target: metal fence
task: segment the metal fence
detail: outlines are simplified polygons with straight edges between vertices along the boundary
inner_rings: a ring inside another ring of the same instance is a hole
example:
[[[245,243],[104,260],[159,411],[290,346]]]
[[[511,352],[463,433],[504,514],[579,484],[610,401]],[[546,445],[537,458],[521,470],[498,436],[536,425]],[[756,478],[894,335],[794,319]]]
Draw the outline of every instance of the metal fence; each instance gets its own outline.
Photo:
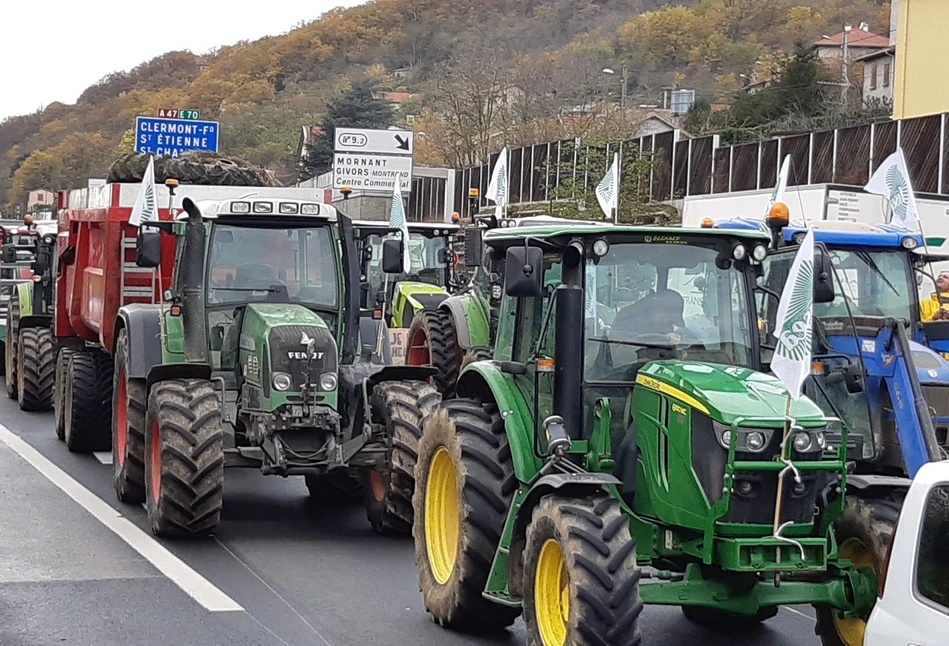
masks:
[[[790,155],[792,160],[789,186],[822,183],[864,185],[881,162],[899,147],[903,148],[915,190],[920,193],[949,194],[949,134],[947,130],[948,113],[782,137],[760,142],[721,147],[718,135],[690,139],[682,131],[671,131],[611,144],[602,159],[611,160],[613,152],[618,146],[623,163],[636,156],[651,155],[657,161],[649,176],[647,193],[654,201],[667,201],[695,195],[774,188],[783,156]],[[584,185],[598,182],[607,168],[591,170],[584,156],[590,156],[590,148],[572,140],[563,140],[509,150],[509,203],[513,205],[547,202],[552,188],[558,186],[564,173],[585,173]],[[469,215],[468,189],[479,188],[482,207],[489,205],[484,197],[497,154],[493,154],[484,165],[455,171],[453,210]]]

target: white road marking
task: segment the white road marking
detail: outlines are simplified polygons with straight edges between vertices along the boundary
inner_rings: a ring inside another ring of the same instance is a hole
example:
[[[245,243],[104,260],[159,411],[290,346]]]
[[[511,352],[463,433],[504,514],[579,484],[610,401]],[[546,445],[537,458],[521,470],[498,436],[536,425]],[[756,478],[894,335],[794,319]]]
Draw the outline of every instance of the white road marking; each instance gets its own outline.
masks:
[[[809,621],[814,622],[815,618],[808,615],[802,612],[791,607],[785,606],[781,606],[781,608],[804,618]]]
[[[186,593],[207,610],[213,612],[244,611],[243,607],[201,575],[174,555],[158,542],[74,479],[14,433],[0,423],[0,440],[25,460],[51,482],[79,504],[101,523],[117,535]]]
[[[110,451],[108,452],[94,452],[93,454],[100,463],[104,465],[113,465],[113,459],[112,452]]]

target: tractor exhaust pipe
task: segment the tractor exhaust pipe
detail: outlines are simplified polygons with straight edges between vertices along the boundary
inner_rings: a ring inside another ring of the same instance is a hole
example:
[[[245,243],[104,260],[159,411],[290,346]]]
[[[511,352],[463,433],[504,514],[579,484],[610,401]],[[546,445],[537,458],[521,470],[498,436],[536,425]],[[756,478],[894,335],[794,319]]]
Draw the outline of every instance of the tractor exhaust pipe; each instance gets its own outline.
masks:
[[[185,233],[184,250],[179,268],[180,275],[183,334],[185,358],[188,363],[208,363],[207,353],[208,349],[204,295],[204,260],[206,237],[204,223],[200,210],[192,200],[186,197],[181,204],[188,216]]]
[[[583,289],[577,285],[564,285],[558,287],[555,292],[556,306],[554,397],[553,413],[563,419],[564,428],[572,439],[581,439],[583,435],[582,422],[582,406],[583,340],[585,297]]]

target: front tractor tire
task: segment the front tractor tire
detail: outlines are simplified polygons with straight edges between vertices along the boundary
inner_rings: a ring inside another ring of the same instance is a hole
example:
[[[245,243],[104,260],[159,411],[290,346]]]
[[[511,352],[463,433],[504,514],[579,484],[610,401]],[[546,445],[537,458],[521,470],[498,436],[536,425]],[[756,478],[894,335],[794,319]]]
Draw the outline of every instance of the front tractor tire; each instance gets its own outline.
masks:
[[[17,398],[20,409],[26,411],[47,411],[53,406],[56,354],[56,346],[52,332],[48,327],[27,327],[19,330],[17,346]]]
[[[19,295],[15,288],[9,300],[6,316],[6,340],[4,350],[4,356],[5,372],[4,370],[6,392],[10,399],[16,399],[18,394],[17,389],[17,371],[16,373],[18,329],[20,316]]]
[[[438,392],[447,398],[454,394],[459,375],[462,359],[461,349],[458,345],[454,322],[450,313],[446,310],[423,310],[412,321],[407,335],[406,364],[417,366],[432,366],[438,370],[431,380]]]
[[[585,646],[608,644],[616,646],[636,646],[642,642],[638,620],[644,606],[639,593],[640,573],[636,563],[635,542],[629,531],[629,521],[614,498],[603,494],[587,498],[546,495],[535,508],[527,530],[524,552],[524,617],[529,643],[547,646],[566,644]]]
[[[200,379],[175,379],[156,384],[152,389],[148,400],[145,441],[145,465],[146,505],[151,531],[157,536],[182,538],[209,535],[219,526],[223,497],[224,465],[224,435],[220,397],[211,381]]]
[[[63,399],[64,415],[64,440],[70,451],[81,453],[109,450],[110,441],[112,385],[112,357],[99,350],[81,350],[70,355],[67,365]]]
[[[881,571],[887,548],[895,530],[901,504],[891,500],[863,498],[848,494],[844,511],[834,522],[834,530],[839,547],[838,551],[841,558],[850,560],[859,569],[865,568],[872,569],[878,576]],[[863,646],[868,617],[843,619],[837,610],[828,606],[817,606],[815,632],[821,639],[823,646]]]
[[[113,487],[119,500],[128,503],[141,503],[145,501],[145,423],[147,400],[146,383],[144,379],[129,377],[129,345],[127,331],[123,328],[119,333],[115,348],[115,368],[113,379],[111,441],[113,461]]]
[[[442,398],[433,385],[419,381],[394,381],[380,383],[373,389],[370,404],[373,421],[384,424],[387,438],[387,459],[383,468],[366,471],[363,477],[364,500],[368,519],[374,531],[384,534],[410,535],[413,521],[413,510],[412,499],[415,488],[415,470],[423,420],[434,411]]]
[[[465,631],[495,631],[510,626],[521,613],[521,609],[496,604],[482,597],[517,483],[511,453],[500,412],[494,403],[470,399],[447,400],[426,420],[419,448],[414,501],[415,517],[413,527],[415,555],[425,607],[436,622],[445,627]]]

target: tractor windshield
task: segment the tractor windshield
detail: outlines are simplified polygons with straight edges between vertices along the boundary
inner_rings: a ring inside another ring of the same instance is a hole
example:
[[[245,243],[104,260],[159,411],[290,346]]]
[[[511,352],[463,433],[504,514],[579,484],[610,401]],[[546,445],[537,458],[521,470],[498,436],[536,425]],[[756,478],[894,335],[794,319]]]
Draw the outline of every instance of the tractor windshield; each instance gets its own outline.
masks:
[[[853,316],[867,316],[900,318],[911,322],[919,320],[914,303],[914,295],[918,289],[907,251],[901,250],[868,250],[864,248],[828,248],[835,269],[836,279],[840,281],[837,297],[831,304],[814,304],[814,317],[846,317],[848,303]]]
[[[622,243],[611,245],[609,252],[597,261],[589,260],[586,269],[587,310],[586,325],[586,377],[588,381],[626,381],[632,378],[637,367],[649,360],[674,357],[733,365],[753,367],[750,304],[745,273],[732,268],[722,270],[716,262],[720,252],[715,248],[689,244]]]
[[[328,227],[284,228],[251,227],[228,224],[217,224],[212,227],[208,265],[207,303],[209,307],[267,301],[294,302],[311,306],[336,309],[339,301],[337,251]]]
[[[411,265],[410,272],[396,275],[389,275],[389,284],[405,281],[416,281],[444,287],[446,285],[448,262],[445,239],[441,237],[428,237],[418,232],[410,232],[408,249]],[[373,234],[368,237],[368,243],[373,252],[369,265],[368,278],[370,285],[370,293],[375,294],[383,289],[385,280],[381,265],[382,259],[382,245],[385,235]]]

